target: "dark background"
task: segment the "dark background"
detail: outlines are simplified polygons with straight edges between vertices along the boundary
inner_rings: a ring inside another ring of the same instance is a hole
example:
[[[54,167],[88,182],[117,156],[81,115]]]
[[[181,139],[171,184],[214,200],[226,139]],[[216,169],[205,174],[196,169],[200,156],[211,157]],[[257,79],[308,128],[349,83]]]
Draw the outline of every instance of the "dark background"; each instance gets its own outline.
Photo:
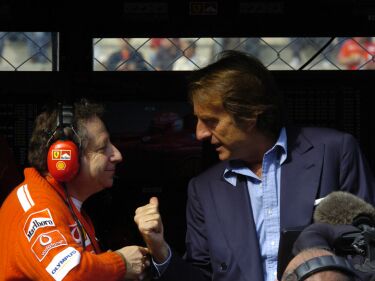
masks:
[[[105,103],[107,108],[106,120],[114,142],[124,155],[124,162],[120,165],[117,179],[114,187],[90,198],[85,205],[93,218],[104,247],[113,249],[129,244],[141,242],[133,221],[134,209],[148,202],[150,196],[158,196],[168,242],[182,254],[184,247],[186,187],[190,178],[218,160],[208,145],[196,143],[191,136],[194,131],[194,125],[186,98],[186,72],[92,72],[92,39],[106,37],[240,37],[272,36],[277,37],[350,36],[375,36],[375,3],[366,0],[318,1],[177,1],[117,1],[107,5],[91,3],[80,4],[69,1],[52,5],[43,1],[32,1],[24,3],[0,2],[0,31],[47,31],[60,33],[59,65],[60,72],[0,72],[0,125],[14,154],[16,165],[19,172],[26,165],[27,144],[32,128],[33,120],[44,104],[62,99],[71,100],[86,97]],[[272,71],[287,101],[288,115],[293,122],[299,125],[327,126],[352,133],[358,140],[365,155],[375,172],[374,106],[375,80],[375,71],[327,71]],[[152,125],[154,114],[175,111],[177,107],[185,123],[183,131],[177,134],[166,129],[156,133]],[[126,132],[130,128],[116,126],[120,120],[131,122],[133,132]],[[138,135],[133,133],[139,126]]]

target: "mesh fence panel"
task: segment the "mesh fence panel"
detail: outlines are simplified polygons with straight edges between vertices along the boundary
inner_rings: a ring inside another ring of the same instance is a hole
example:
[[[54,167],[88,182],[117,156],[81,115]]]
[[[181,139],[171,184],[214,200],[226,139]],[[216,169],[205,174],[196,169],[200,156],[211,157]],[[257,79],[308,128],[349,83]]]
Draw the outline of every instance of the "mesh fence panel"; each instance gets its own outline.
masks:
[[[303,68],[307,70],[345,70],[374,69],[375,42],[374,37],[339,37],[335,38],[323,37],[277,37],[230,38],[116,38],[108,39],[97,38],[93,40],[94,54],[94,71],[143,71],[194,70],[205,66],[214,61],[216,56],[223,50],[238,50],[249,53],[258,58],[271,70],[298,70],[328,42],[332,41],[324,50]]]
[[[51,71],[52,67],[51,32],[0,32],[0,71]]]

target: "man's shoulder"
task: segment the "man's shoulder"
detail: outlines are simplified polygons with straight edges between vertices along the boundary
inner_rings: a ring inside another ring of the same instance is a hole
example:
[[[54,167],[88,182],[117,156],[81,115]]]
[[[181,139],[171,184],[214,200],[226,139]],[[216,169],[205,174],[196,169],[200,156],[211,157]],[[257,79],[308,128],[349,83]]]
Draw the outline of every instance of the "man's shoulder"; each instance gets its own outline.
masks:
[[[3,204],[0,213],[0,222],[3,223],[11,224],[24,231],[26,236],[30,241],[34,234],[34,230],[40,227],[55,225],[53,215],[60,212],[64,204],[57,194],[47,188],[30,183],[26,180],[16,187],[14,189]],[[14,231],[14,228],[7,230],[10,231]]]
[[[228,161],[221,161],[211,166],[201,173],[195,177],[198,180],[217,180],[221,178],[224,173],[225,170],[228,165]]]
[[[303,127],[298,130],[294,131],[289,131],[287,136],[288,140],[288,148],[293,149],[296,147],[315,148],[324,146],[326,151],[330,152],[330,154],[335,153],[345,153],[350,151],[356,153],[360,150],[360,146],[358,141],[352,134],[342,131],[330,128],[310,127]]]
[[[16,186],[9,196],[9,200],[11,203],[13,209],[18,209],[23,210],[24,213],[27,213],[33,210],[53,206],[54,208],[58,208],[60,204],[64,204],[62,200],[58,194],[48,183],[48,182],[42,179],[38,180],[29,180],[27,176],[26,178],[20,185]]]
[[[340,140],[345,137],[350,138],[355,138],[349,133],[332,128],[322,127],[293,127],[287,129],[287,136],[293,139],[294,138],[299,138],[303,137],[308,140],[315,142],[328,142]]]
[[[287,131],[297,132],[305,134],[317,135],[341,135],[345,133],[345,132],[339,130],[334,128],[322,127],[311,127],[306,126],[302,127],[289,127],[288,126]]]

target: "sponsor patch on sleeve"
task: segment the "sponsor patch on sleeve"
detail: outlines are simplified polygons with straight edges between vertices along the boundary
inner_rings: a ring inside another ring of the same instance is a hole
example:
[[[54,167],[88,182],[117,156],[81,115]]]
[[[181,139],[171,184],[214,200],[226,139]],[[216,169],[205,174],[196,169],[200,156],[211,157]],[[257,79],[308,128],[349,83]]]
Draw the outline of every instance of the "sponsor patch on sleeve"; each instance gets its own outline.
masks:
[[[35,241],[32,246],[31,249],[39,261],[42,261],[51,249],[59,247],[65,245],[67,245],[67,242],[64,236],[58,230],[54,230],[52,231],[40,234]]]
[[[75,267],[80,263],[81,255],[79,251],[72,247],[68,247],[59,253],[54,257],[50,263],[46,268],[46,270],[54,279],[55,280],[60,281]]]
[[[77,244],[82,244],[82,239],[81,234],[78,227],[76,223],[75,224],[69,225],[69,227],[71,234],[72,237]],[[91,242],[89,237],[85,231],[84,232],[84,228],[83,230],[85,238],[85,245],[87,246],[91,245]]]
[[[30,214],[25,223],[24,228],[24,232],[29,242],[31,240],[35,233],[36,233],[37,229],[46,227],[55,226],[55,225],[50,212],[48,208],[43,210],[35,212],[31,214]]]

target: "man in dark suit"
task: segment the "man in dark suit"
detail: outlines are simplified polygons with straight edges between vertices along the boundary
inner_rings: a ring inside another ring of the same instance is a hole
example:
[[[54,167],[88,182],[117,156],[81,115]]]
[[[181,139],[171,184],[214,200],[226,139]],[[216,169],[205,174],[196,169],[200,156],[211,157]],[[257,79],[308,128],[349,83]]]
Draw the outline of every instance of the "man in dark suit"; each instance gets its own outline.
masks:
[[[276,279],[278,248],[281,228],[310,225],[314,207],[322,197],[334,190],[345,190],[353,193],[369,202],[374,203],[374,179],[356,141],[351,135],[330,129],[318,128],[293,128],[287,125],[284,116],[286,110],[269,71],[256,59],[240,52],[230,51],[224,53],[218,61],[200,70],[193,72],[189,92],[197,118],[196,137],[200,140],[209,140],[215,148],[221,162],[190,181],[188,192],[187,215],[186,253],[183,260],[170,249],[164,238],[164,230],[159,212],[157,198],[151,198],[148,204],[136,210],[135,221],[153,257],[153,261],[161,280],[198,281],[204,280],[227,281],[272,281]]]

